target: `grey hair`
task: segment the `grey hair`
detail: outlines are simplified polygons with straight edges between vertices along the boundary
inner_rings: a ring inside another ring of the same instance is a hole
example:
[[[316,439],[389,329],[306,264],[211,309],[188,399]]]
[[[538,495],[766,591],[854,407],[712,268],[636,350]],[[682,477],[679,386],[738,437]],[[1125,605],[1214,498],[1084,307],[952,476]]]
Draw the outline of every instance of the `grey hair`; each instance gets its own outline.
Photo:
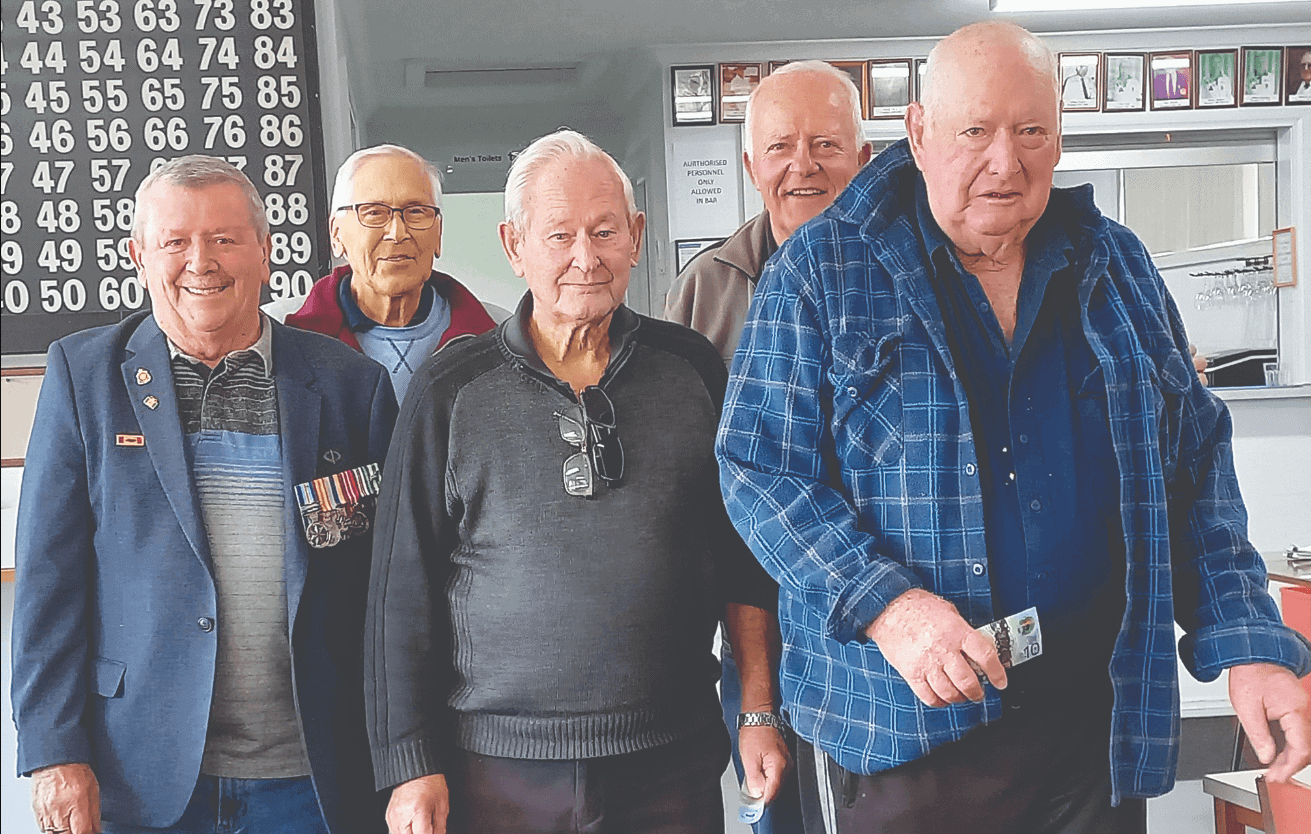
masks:
[[[169,160],[147,175],[138,187],[134,195],[135,208],[131,236],[140,244],[144,243],[143,197],[156,185],[160,183],[175,187],[197,189],[226,184],[239,186],[249,203],[252,223],[261,242],[269,236],[269,225],[262,197],[252,183],[242,171],[221,158],[205,155],[193,154]]]
[[[364,163],[371,159],[388,156],[398,156],[410,159],[418,163],[429,176],[434,204],[440,209],[442,205],[442,187],[439,170],[435,165],[419,154],[405,147],[393,144],[382,144],[359,150],[350,155],[337,170],[331,200],[330,209],[333,214],[342,208],[355,202],[353,198],[353,178]]]
[[[927,60],[921,95],[921,104],[927,121],[940,105],[943,96],[942,81],[935,76],[935,62],[941,59],[944,49],[950,49],[954,41],[968,37],[978,38],[987,35],[996,35],[1008,39],[1018,46],[1023,56],[1034,70],[1050,79],[1053,96],[1057,103],[1057,112],[1060,113],[1061,88],[1058,58],[1045,42],[1029,31],[1011,22],[1000,20],[993,20],[971,24],[963,27],[937,43],[930,52]]]
[[[630,224],[637,214],[632,182],[616,161],[610,155],[581,133],[565,128],[536,139],[516,157],[508,173],[505,194],[505,222],[519,233],[526,229],[525,195],[531,182],[541,169],[552,162],[567,158],[579,160],[603,160],[609,165],[621,182]]]
[[[851,129],[858,145],[863,140],[861,101],[860,91],[855,85],[848,74],[821,60],[805,60],[791,62],[775,70],[754,89],[748,99],[743,127],[743,144],[748,157],[752,156],[752,135],[757,95],[769,78],[798,74],[809,74],[825,77],[837,82],[844,93],[851,113]]]

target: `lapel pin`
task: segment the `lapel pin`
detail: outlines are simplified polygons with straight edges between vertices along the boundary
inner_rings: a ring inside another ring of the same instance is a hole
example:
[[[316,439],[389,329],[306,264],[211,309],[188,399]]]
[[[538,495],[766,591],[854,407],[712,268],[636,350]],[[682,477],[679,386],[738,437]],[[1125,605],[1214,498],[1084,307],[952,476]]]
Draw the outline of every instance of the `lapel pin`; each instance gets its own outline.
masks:
[[[336,450],[329,449],[329,450],[325,452],[323,456],[324,460],[330,464],[335,465],[342,459],[342,455]]]
[[[138,368],[135,375],[135,380],[138,385],[147,385],[152,379],[150,372],[144,368]]]
[[[115,435],[116,441],[116,446],[125,447],[144,447],[145,443],[145,439],[143,435],[137,434],[132,434],[120,433]]]
[[[157,408],[159,404],[158,398],[152,395],[143,398],[143,404],[149,409],[153,410]]]

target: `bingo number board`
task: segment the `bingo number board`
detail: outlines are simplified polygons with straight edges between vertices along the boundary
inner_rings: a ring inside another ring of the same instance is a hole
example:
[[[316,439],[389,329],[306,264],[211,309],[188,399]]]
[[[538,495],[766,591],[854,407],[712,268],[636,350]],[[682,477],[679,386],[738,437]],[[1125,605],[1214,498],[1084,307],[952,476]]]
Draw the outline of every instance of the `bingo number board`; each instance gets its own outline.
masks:
[[[197,152],[222,157],[243,170],[263,195],[272,233],[270,292],[275,299],[304,294],[329,261],[322,237],[326,222],[313,0],[3,0],[0,65],[2,127],[0,178],[0,300],[3,304],[0,346],[4,354],[44,353],[53,339],[88,327],[115,322],[150,303],[127,252],[137,186],[150,171],[168,159]]]

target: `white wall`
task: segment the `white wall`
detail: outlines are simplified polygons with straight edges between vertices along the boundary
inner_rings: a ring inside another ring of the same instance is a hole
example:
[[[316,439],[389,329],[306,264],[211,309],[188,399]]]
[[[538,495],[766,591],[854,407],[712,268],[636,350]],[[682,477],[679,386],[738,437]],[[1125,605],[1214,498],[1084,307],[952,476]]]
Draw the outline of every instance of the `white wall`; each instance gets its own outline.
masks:
[[[0,804],[0,828],[7,834],[37,834],[38,830],[30,804],[30,780],[19,778],[15,773],[17,740],[15,727],[13,723],[10,696],[11,668],[11,640],[14,594],[14,584],[6,581],[0,589],[0,658],[0,685],[4,689],[0,696]]]
[[[450,274],[471,290],[481,300],[513,312],[526,289],[525,283],[513,273],[500,243],[497,230],[503,216],[503,193],[444,194],[442,252],[435,265],[440,270]]]

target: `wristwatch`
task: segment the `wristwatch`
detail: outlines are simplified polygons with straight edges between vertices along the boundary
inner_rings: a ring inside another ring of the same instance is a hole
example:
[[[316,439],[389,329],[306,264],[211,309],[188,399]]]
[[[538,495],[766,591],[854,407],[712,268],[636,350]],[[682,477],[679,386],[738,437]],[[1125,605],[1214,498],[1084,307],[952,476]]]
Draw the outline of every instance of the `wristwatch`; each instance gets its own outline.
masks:
[[[742,712],[737,717],[736,723],[739,730],[744,727],[761,726],[767,726],[772,727],[781,732],[786,728],[779,715],[773,712]]]

